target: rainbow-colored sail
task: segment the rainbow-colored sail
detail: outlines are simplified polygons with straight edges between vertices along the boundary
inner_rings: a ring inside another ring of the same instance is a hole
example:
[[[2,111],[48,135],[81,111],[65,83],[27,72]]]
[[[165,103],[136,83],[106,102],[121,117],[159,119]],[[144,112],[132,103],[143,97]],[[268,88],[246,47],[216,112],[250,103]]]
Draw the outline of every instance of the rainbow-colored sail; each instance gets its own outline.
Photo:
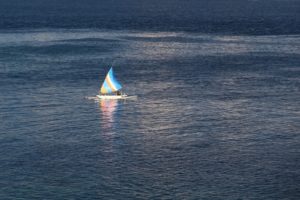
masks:
[[[107,74],[105,79],[102,85],[101,90],[100,89],[101,94],[107,94],[119,91],[122,87],[121,85],[114,76],[114,75],[112,67]]]

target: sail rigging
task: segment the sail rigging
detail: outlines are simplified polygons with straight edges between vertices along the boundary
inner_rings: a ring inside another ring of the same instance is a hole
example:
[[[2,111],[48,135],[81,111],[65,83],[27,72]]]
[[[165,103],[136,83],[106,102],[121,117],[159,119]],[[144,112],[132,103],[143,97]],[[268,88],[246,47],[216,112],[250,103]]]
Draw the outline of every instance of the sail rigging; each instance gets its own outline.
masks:
[[[121,85],[114,76],[113,70],[112,66],[107,74],[105,79],[100,90],[101,94],[108,94],[119,91],[122,87]]]

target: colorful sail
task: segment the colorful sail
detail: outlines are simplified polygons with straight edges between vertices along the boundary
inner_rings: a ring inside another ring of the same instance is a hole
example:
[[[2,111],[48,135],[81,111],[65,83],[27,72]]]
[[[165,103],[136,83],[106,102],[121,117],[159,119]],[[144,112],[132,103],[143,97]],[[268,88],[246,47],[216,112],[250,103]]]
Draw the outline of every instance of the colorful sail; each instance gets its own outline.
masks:
[[[100,89],[101,94],[107,94],[115,92],[121,89],[122,87],[121,85],[114,76],[112,67],[107,74],[105,79],[102,85],[101,90]]]

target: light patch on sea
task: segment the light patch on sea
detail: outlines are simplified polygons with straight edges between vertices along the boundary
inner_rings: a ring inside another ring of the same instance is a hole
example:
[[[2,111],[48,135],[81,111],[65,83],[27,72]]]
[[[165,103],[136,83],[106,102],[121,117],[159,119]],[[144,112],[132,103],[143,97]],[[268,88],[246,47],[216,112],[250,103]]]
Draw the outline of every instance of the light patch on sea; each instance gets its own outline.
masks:
[[[120,52],[116,52],[114,56],[127,57],[145,56],[154,55],[159,57],[163,56],[170,57],[179,54],[183,56],[230,54],[255,53],[264,53],[266,52],[292,54],[299,55],[300,35],[281,35],[247,36],[214,35],[179,32],[149,32],[127,31],[119,31],[79,29],[33,29],[34,30],[4,31],[0,31],[0,45],[4,47],[7,46],[17,46],[24,45],[39,46],[65,44],[71,44],[75,42],[79,45],[82,44],[94,44],[102,40],[119,42],[125,44],[130,44],[128,50],[120,48]]]

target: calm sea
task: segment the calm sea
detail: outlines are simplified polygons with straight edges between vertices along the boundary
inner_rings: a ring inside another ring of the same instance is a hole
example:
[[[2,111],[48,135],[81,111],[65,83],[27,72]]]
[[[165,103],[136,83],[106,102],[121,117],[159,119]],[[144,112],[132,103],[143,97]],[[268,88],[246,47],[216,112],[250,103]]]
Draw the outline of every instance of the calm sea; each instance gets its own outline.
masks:
[[[0,0],[0,200],[17,199],[174,199],[300,199],[300,2],[296,0],[223,0],[188,0],[184,1],[174,0],[134,0],[76,1],[16,0],[8,1]],[[122,84],[126,93],[139,96],[136,100],[95,102],[84,98],[96,95],[110,66],[114,67],[116,77]]]

